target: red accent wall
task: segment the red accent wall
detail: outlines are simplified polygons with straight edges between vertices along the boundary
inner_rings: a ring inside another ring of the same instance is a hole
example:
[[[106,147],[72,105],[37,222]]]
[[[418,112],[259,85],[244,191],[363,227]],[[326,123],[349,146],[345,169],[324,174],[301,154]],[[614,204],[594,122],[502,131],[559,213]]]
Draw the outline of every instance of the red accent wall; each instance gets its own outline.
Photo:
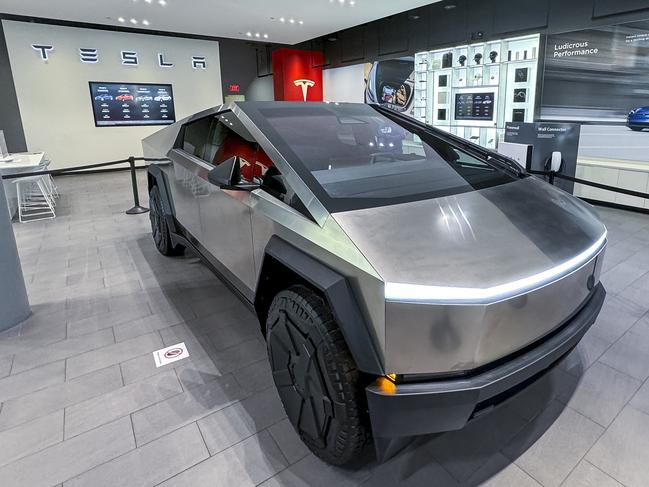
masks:
[[[283,48],[272,52],[272,63],[274,86],[274,98],[278,101],[304,101],[302,88],[294,84],[294,80],[305,79],[315,81],[314,85],[308,88],[307,95],[307,101],[323,101],[323,86],[322,75],[323,53],[319,51],[311,51]]]

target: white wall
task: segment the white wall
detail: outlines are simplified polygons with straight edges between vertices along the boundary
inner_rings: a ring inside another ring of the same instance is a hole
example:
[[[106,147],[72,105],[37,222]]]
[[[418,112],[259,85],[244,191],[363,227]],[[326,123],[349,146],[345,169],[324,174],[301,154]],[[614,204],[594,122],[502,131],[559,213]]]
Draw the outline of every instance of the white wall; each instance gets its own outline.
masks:
[[[222,103],[222,91],[218,42],[76,28],[2,20],[28,151],[46,151],[52,162],[52,168],[65,167],[142,155],[141,139],[162,128],[160,126],[130,127],[95,127],[88,83],[89,81],[149,83],[172,83],[177,120],[199,111]],[[100,61],[96,64],[83,64],[79,58],[79,48],[95,48],[99,50]],[[121,50],[137,51],[140,66],[126,66],[121,63]],[[42,61],[39,52],[31,47],[35,43],[54,45],[47,61]],[[207,69],[192,69],[191,59],[194,55],[207,57]],[[175,63],[172,68],[163,68],[158,65],[157,53],[164,53],[166,60]]]
[[[353,102],[360,103],[364,102],[364,92],[365,88],[364,77],[364,64],[359,64],[348,66],[323,70],[323,97],[325,101],[340,102]]]

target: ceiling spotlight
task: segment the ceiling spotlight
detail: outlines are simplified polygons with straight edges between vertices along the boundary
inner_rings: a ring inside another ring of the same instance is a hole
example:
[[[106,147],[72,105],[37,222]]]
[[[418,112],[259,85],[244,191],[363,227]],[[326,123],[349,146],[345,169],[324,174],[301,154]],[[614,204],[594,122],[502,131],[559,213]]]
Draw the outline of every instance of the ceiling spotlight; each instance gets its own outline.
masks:
[[[135,24],[134,25],[138,23],[138,22],[135,18],[131,18],[130,21],[131,24]]]
[[[144,19],[143,21],[142,19],[142,24],[146,26],[148,26],[150,24],[148,20]]]
[[[303,26],[304,22],[303,20],[299,20],[298,22],[301,26],[302,24]]]
[[[344,4],[345,2],[345,0],[338,0],[340,4]]]
[[[118,19],[117,19],[120,23],[124,23],[125,21],[126,20],[122,17],[118,17]]]
[[[350,6],[354,6],[355,4],[355,0],[350,0],[349,3]]]
[[[267,38],[269,37],[267,33],[264,33],[263,36],[265,39],[269,39]]]
[[[294,22],[295,24],[295,20],[294,18],[290,18],[289,21],[289,23],[293,24]]]
[[[285,18],[283,17],[281,17],[279,18],[280,22],[284,23],[285,22]]]
[[[247,33],[246,31],[246,36],[251,37],[252,37],[252,34],[249,30]]]
[[[146,3],[151,4],[153,0],[145,0]]]
[[[166,0],[158,0],[159,5],[164,6],[167,4]]]
[[[258,38],[260,37],[260,33],[258,31],[256,34],[255,32],[255,37]]]

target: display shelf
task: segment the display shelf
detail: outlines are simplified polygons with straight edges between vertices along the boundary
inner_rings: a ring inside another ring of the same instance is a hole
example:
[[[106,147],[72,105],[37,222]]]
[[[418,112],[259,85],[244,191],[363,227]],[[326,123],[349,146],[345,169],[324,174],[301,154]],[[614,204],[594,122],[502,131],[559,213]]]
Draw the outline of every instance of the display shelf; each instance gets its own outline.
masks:
[[[415,111],[416,118],[461,136],[486,147],[495,148],[498,141],[503,137],[505,123],[513,121],[533,121],[534,115],[540,34],[530,35],[457,46],[453,48],[422,52],[415,55],[417,81],[426,72],[426,83],[421,87],[417,82],[417,107]],[[456,119],[456,103],[469,103],[469,113],[474,113],[476,120],[467,119],[467,105],[462,106],[462,119]],[[493,109],[477,108],[475,100],[481,105],[487,103],[493,104]],[[457,100],[456,94],[465,94],[461,102]],[[446,79],[440,87],[440,76]],[[426,90],[425,98],[421,93]]]

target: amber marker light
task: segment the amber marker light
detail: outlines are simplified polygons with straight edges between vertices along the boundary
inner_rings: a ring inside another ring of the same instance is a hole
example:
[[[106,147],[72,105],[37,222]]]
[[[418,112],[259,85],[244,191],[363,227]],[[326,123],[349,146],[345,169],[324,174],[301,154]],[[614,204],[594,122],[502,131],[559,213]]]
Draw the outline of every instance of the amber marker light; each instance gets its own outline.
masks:
[[[385,376],[379,377],[377,380],[377,384],[382,393],[391,395],[396,393],[397,388],[395,382],[396,378],[396,374],[388,374]]]

